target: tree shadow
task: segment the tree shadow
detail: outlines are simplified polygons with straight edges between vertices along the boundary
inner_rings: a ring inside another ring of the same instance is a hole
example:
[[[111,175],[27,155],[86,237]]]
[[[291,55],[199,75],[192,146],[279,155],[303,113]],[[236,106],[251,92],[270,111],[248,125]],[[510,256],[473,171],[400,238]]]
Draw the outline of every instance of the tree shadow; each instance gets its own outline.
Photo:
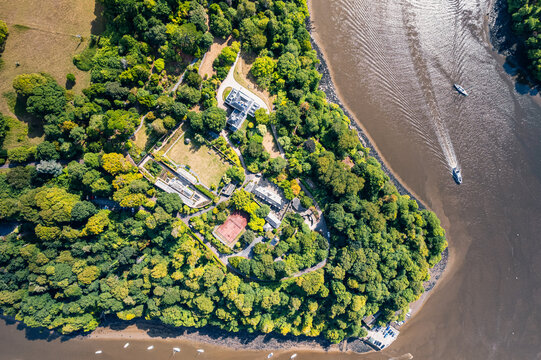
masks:
[[[103,5],[100,1],[96,0],[95,2],[94,15],[96,16],[95,18],[91,23],[91,34],[94,35],[98,35],[104,32],[105,28],[105,21],[103,13],[104,9]]]
[[[17,95],[16,102],[14,108],[14,113],[19,120],[26,123],[28,126],[28,138],[38,138],[44,136],[43,120],[42,118],[35,116],[31,114],[26,111],[26,100]]]

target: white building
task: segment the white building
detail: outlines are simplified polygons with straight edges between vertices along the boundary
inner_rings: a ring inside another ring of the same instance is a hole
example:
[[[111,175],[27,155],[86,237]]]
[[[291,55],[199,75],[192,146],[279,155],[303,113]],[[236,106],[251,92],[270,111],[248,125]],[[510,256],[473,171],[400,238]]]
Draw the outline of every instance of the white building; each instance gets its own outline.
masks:
[[[280,226],[281,222],[280,219],[273,213],[271,211],[265,219],[273,228],[277,228]]]
[[[270,205],[280,209],[283,207],[282,199],[280,195],[276,192],[272,191],[272,189],[268,187],[257,186],[253,191],[253,194],[262,200]]]

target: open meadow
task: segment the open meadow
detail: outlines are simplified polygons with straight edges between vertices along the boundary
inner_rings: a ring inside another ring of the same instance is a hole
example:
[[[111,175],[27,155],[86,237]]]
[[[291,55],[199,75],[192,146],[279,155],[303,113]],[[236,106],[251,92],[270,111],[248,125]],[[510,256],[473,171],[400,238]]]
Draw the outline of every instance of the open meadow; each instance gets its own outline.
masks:
[[[97,6],[96,0],[18,0],[16,1],[0,1],[0,18],[7,23],[9,31],[5,49],[1,57],[2,61],[0,68],[0,112],[15,118],[15,94],[12,88],[13,79],[19,74],[37,72],[46,72],[50,74],[63,86],[66,82],[66,74],[71,73],[75,75],[76,82],[72,90],[78,93],[90,83],[90,73],[78,70],[72,62],[72,57],[85,49],[90,39],[90,33],[99,33],[101,29],[100,20],[97,16],[101,11]],[[18,118],[11,121],[11,130],[6,139],[5,148],[15,146],[39,143],[43,139],[41,126],[23,118]],[[25,138],[25,131],[29,136]],[[80,34],[82,38],[75,36]]]

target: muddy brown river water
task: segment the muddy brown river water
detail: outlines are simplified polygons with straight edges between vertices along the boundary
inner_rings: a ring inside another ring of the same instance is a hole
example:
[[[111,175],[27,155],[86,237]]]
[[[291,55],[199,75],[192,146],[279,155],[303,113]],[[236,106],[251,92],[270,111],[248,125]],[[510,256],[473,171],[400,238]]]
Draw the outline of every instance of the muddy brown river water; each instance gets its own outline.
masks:
[[[494,51],[489,41],[487,13],[493,8],[487,0],[313,0],[312,18],[318,42],[324,50],[339,93],[344,103],[367,131],[390,167],[419,198],[438,214],[448,234],[450,257],[447,271],[419,312],[402,329],[398,340],[387,350],[372,354],[316,353],[304,351],[276,351],[273,359],[289,359],[293,352],[298,352],[297,360],[342,359],[541,359],[541,120],[540,95],[516,82],[503,66],[504,58]],[[94,350],[103,349],[102,359],[217,359],[221,360],[266,359],[267,351],[241,351],[191,343],[184,340],[132,340],[129,349],[121,348],[128,339],[107,340],[93,339],[61,341],[32,340],[32,335],[2,322],[0,326],[0,359],[97,359]],[[450,169],[458,164],[463,169],[464,184],[454,185]],[[465,98],[452,89],[453,83],[460,83],[471,93]],[[181,345],[182,352],[173,356],[170,348]],[[151,343],[157,346],[152,352],[145,350]],[[205,353],[196,353],[198,347],[205,347]]]

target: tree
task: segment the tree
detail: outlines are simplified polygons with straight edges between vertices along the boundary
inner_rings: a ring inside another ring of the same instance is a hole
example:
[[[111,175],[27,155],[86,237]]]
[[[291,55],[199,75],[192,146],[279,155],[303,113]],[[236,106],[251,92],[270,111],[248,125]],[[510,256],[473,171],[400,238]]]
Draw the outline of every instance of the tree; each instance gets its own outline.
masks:
[[[206,128],[211,131],[218,133],[225,128],[226,122],[226,114],[225,110],[215,107],[211,107],[203,112],[203,123]]]
[[[37,87],[43,85],[47,84],[49,82],[54,80],[50,75],[43,73],[33,73],[31,74],[23,74],[16,76],[13,82],[13,87],[17,94],[24,97],[30,96]]]
[[[270,159],[269,164],[268,171],[272,174],[278,174],[282,172],[285,168],[287,166],[287,162],[284,158],[280,157]]]
[[[157,197],[156,201],[158,205],[162,206],[167,213],[172,214],[181,210],[183,205],[182,201],[178,194],[170,193],[160,192]]]
[[[191,1],[190,4],[189,18],[189,22],[196,25],[196,26],[199,31],[206,32],[208,28],[206,24],[207,16],[205,8],[196,1]]]
[[[34,168],[29,166],[25,167],[21,166],[17,166],[10,169],[6,176],[6,180],[10,186],[16,189],[22,189],[30,187],[31,183],[32,175]]]
[[[201,31],[198,31],[195,25],[191,23],[187,23],[180,26],[173,24],[167,24],[167,32],[169,36],[171,44],[175,46],[180,48],[182,52],[190,55],[194,55],[198,50],[197,45],[202,35]]]
[[[48,141],[44,141],[38,145],[36,149],[36,158],[39,160],[57,160],[60,156],[58,153],[54,144]]]
[[[231,34],[232,28],[231,22],[227,19],[225,17],[216,15],[212,15],[210,18],[210,31],[214,36],[219,37],[225,39]]]
[[[250,70],[251,74],[256,78],[259,85],[265,88],[269,86],[272,78],[272,75],[275,69],[276,65],[275,61],[271,57],[267,56],[259,56],[254,62]]]
[[[191,107],[199,102],[201,98],[201,91],[185,84],[180,86],[177,90],[177,95],[179,100],[185,103]]]
[[[164,123],[162,119],[157,119],[153,121],[151,125],[153,131],[159,136],[165,135],[167,133],[167,129],[165,128]]]
[[[132,170],[133,167],[126,159],[122,154],[114,153],[111,153],[102,155],[102,165],[103,169],[113,175],[116,175],[120,173],[126,173]]]
[[[18,147],[11,149],[8,150],[8,158],[10,162],[20,163],[32,160],[35,154],[35,152],[36,148],[32,148],[23,146],[19,147]]]
[[[44,115],[52,113],[58,114],[63,111],[67,101],[65,94],[65,89],[61,87],[53,80],[49,80],[45,84],[36,86],[32,91],[26,102],[26,110],[31,113],[37,115]]]
[[[59,176],[62,172],[63,168],[61,164],[54,160],[41,160],[36,166],[36,170],[38,173],[45,174],[49,174],[54,176],[55,177]]]
[[[86,201],[78,201],[73,207],[71,212],[71,216],[72,220],[77,222],[81,222],[96,214],[98,211],[94,204],[90,202]]]
[[[256,210],[255,214],[260,218],[265,218],[269,215],[270,211],[270,207],[267,205],[265,204]]]
[[[243,168],[238,166],[234,166],[227,169],[226,174],[231,180],[241,184],[244,183],[245,177],[245,173]]]
[[[8,28],[5,22],[1,20],[0,21],[0,53],[4,51],[7,38],[9,34]]]

